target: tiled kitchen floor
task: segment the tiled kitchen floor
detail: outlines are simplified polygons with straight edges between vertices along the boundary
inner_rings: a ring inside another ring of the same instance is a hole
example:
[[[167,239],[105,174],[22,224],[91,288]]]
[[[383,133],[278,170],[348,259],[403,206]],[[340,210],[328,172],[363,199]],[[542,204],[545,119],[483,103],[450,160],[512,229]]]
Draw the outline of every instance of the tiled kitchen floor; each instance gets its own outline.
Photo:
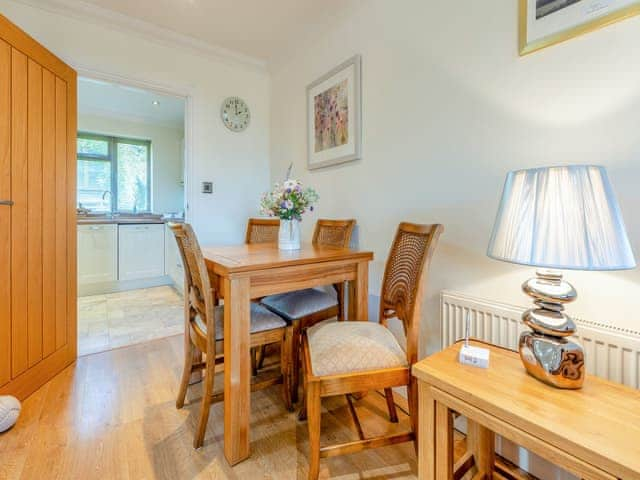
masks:
[[[183,299],[170,285],[154,288],[135,290],[103,295],[80,297],[78,301],[78,355],[86,355],[146,341],[178,334],[183,332]]]

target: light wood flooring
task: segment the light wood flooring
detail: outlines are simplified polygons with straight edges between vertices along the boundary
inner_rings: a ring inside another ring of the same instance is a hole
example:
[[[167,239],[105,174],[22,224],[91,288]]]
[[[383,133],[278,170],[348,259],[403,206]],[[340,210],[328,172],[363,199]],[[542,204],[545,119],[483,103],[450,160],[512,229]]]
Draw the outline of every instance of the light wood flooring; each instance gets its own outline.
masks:
[[[0,435],[0,479],[227,479],[306,479],[308,446],[306,425],[284,409],[278,385],[252,394],[251,423],[252,435],[250,459],[232,468],[223,457],[223,404],[213,405],[204,447],[196,451],[191,448],[198,404],[177,411],[174,404],[182,360],[182,337],[175,336],[83,357],[26,400],[18,423],[11,431]],[[352,479],[416,479],[416,456],[412,444],[408,443],[321,461],[321,478]],[[323,442],[339,442],[357,438],[344,396],[323,400]],[[384,400],[376,392],[355,403],[366,435],[375,435],[407,428],[408,418],[402,413],[399,427],[388,422]],[[189,397],[197,400],[200,389],[198,385],[190,389],[195,393]],[[222,387],[221,375],[216,384],[216,391]]]

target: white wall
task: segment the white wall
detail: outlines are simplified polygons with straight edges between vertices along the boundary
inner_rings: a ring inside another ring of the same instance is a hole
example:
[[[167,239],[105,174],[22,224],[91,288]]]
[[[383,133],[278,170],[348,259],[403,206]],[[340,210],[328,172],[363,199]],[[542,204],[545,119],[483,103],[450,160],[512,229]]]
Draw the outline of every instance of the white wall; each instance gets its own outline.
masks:
[[[591,163],[606,165],[618,195],[634,250],[640,255],[640,220],[635,209],[640,199],[640,62],[640,16],[520,59],[517,53],[517,1],[511,0],[444,2],[367,0],[312,44],[300,44],[273,68],[271,95],[271,180],[280,180],[290,162],[294,163],[294,175],[318,190],[321,198],[315,215],[304,220],[307,239],[317,216],[358,219],[360,247],[375,250],[376,260],[371,272],[370,292],[378,295],[383,265],[395,227],[401,220],[445,224],[445,231],[433,262],[423,321],[423,347],[439,348],[438,293],[445,288],[506,302],[525,305],[530,302],[520,291],[520,284],[534,273],[532,268],[517,267],[486,258],[485,252],[505,175],[508,170],[552,164]],[[305,86],[357,52],[363,56],[363,160],[315,172],[306,171]],[[581,298],[569,308],[572,314],[594,321],[640,330],[636,312],[640,289],[640,276],[637,272],[607,273],[568,273]]]
[[[184,188],[180,183],[183,179],[182,143],[184,136],[184,130],[170,127],[132,121],[122,118],[108,117],[91,114],[80,113],[78,117],[78,131],[130,138],[151,140],[152,150],[152,208],[154,213],[179,212],[184,211]]]
[[[196,54],[191,50],[169,46],[127,33],[7,0],[0,0],[0,12],[72,66],[148,82],[191,95],[191,106],[192,144],[190,174],[193,188],[190,193],[190,215],[202,243],[242,241],[247,216],[256,213],[260,194],[268,187],[269,125],[269,75],[260,69],[227,61],[219,61]],[[251,107],[252,123],[243,134],[232,133],[225,128],[219,118],[219,109],[224,98],[231,95],[243,97]],[[214,195],[199,194],[201,181],[214,181]]]

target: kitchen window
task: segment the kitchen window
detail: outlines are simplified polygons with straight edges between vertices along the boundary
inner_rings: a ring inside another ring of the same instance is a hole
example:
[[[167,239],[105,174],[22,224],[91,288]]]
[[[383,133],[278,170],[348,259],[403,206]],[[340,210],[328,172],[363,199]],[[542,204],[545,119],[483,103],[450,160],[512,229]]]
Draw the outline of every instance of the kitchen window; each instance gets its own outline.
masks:
[[[151,208],[151,145],[151,141],[83,133],[79,133],[77,139],[77,157],[78,161],[77,176],[77,192],[78,204],[94,212],[149,212]]]

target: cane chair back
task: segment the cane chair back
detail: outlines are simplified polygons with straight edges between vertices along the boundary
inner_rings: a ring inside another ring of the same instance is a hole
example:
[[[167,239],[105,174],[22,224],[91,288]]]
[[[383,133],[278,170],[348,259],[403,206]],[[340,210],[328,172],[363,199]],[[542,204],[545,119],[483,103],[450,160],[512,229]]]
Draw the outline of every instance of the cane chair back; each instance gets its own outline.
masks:
[[[245,243],[250,244],[270,243],[274,244],[278,242],[278,236],[280,223],[279,219],[250,218],[248,221],[246,233]]]
[[[386,325],[388,319],[397,318],[402,322],[407,343],[406,350],[410,366],[416,361],[417,357],[419,322],[425,266],[429,263],[436,245],[439,236],[443,230],[442,225],[421,225],[403,222],[399,226],[388,257],[382,283],[380,307],[380,322]]]
[[[335,220],[319,219],[316,224],[312,241],[313,245],[338,247],[347,248],[350,243],[352,234],[356,221],[351,219],[347,220]]]
[[[207,340],[210,340],[211,348],[215,348],[214,294],[205,261],[198,241],[194,231],[190,224],[184,223],[171,223],[169,225],[176,239],[184,267],[185,275],[185,308],[189,309],[186,321],[195,322],[195,316],[199,315],[202,321],[207,326]]]

